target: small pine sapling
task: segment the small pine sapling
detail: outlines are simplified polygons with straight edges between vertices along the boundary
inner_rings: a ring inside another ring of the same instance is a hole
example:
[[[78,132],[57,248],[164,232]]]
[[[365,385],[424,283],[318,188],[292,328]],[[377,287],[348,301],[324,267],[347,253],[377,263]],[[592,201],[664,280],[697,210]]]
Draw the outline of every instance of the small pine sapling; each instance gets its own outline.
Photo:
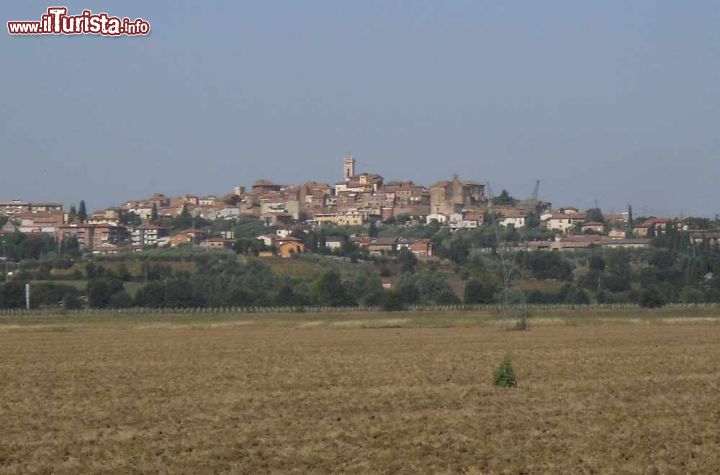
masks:
[[[508,355],[494,372],[493,381],[494,387],[514,388],[519,386],[513,367],[511,358]]]

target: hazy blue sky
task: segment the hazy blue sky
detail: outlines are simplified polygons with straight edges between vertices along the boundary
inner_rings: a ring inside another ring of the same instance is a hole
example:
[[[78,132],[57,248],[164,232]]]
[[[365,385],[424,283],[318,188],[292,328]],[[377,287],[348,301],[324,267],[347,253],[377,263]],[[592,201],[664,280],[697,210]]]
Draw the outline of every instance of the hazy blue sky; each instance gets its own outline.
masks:
[[[542,181],[540,196],[558,205],[593,206],[596,199],[604,210],[620,210],[630,201],[637,212],[715,215],[719,211],[720,145],[720,1],[630,1],[374,1],[140,2],[39,2],[2,2],[4,34],[0,35],[0,199],[55,200],[68,204],[84,198],[93,209],[154,193],[220,193],[262,177],[286,184],[314,179],[333,183],[341,178],[341,157],[350,150],[358,158],[360,170],[380,173],[387,179],[409,178],[426,185],[457,173],[526,198],[538,178]],[[150,20],[153,30],[149,37],[9,37],[5,20],[37,20],[48,6],[60,3],[78,14],[83,8]]]

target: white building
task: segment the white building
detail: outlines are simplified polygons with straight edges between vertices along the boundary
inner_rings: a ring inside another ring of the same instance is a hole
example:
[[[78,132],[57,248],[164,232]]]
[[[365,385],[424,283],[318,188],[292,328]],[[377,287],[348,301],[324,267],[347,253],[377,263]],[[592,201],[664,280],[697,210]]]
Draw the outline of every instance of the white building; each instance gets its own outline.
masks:
[[[338,250],[342,247],[343,243],[343,242],[342,238],[336,237],[328,237],[330,238],[326,238],[325,245],[325,247],[331,250]]]
[[[137,227],[131,231],[131,241],[134,246],[151,246],[158,245],[160,239],[169,236],[169,229],[159,226],[151,224],[144,224]]]
[[[448,219],[446,215],[438,213],[434,213],[436,214],[430,214],[426,216],[426,223],[430,223],[434,220],[438,222],[439,224],[443,224],[447,223]]]
[[[564,212],[566,213],[555,213],[548,215],[543,215],[548,219],[545,219],[546,225],[547,228],[553,230],[560,231],[564,233],[573,228],[576,224],[580,224],[584,222],[586,218],[585,213]]]
[[[274,240],[278,237],[274,235],[261,235],[256,237],[258,238],[256,239],[263,241],[264,244],[268,247],[272,247]]]
[[[500,224],[504,226],[508,226],[512,225],[513,227],[518,228],[524,227],[526,223],[527,215],[524,213],[514,210],[508,210],[501,213]]]

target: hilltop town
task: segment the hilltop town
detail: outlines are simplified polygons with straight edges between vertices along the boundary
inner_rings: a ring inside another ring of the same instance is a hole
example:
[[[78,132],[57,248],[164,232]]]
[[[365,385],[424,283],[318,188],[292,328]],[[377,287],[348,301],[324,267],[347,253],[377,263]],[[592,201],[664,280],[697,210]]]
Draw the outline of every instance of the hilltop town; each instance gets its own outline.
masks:
[[[524,244],[530,249],[563,251],[596,246],[635,248],[647,247],[652,234],[661,233],[670,223],[690,232],[698,242],[707,239],[716,246],[720,232],[710,229],[691,229],[690,223],[671,218],[655,217],[632,218],[631,213],[603,214],[599,209],[581,210],[570,206],[554,209],[551,203],[537,199],[537,192],[529,199],[517,200],[504,190],[496,197],[489,196],[483,183],[454,176],[428,187],[409,181],[385,181],[380,174],[358,171],[355,157],[345,156],[342,163],[343,179],[335,184],[308,182],[298,185],[281,185],[265,179],[256,180],[249,189],[240,185],[224,196],[167,196],[158,192],[146,199],[129,200],[120,206],[88,212],[83,201],[79,209],[72,205],[69,210],[59,203],[40,203],[18,200],[0,202],[0,216],[4,220],[1,233],[45,234],[60,242],[75,241],[81,250],[95,254],[113,254],[125,251],[140,251],[149,247],[197,246],[210,249],[233,248],[237,239],[231,222],[254,220],[268,228],[254,237],[263,245],[249,247],[262,257],[277,255],[285,257],[310,251],[304,238],[311,229],[344,227],[355,231],[347,237],[351,245],[372,254],[389,254],[406,247],[419,257],[429,258],[435,254],[432,239],[414,239],[411,232],[399,232],[389,239],[370,232],[368,227],[399,225],[403,229],[431,225],[453,232],[462,229],[475,229],[492,223],[517,230],[536,229],[544,232],[531,234]],[[331,251],[340,249],[344,242],[325,235],[324,246]]]

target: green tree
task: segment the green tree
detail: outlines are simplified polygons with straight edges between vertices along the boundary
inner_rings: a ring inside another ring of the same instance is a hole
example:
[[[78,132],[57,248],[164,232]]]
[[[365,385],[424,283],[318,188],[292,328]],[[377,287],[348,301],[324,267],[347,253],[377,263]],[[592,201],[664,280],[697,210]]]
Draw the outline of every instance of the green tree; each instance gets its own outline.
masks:
[[[144,261],[141,266],[141,271],[143,278],[147,281],[164,280],[172,275],[172,267],[168,264],[159,263],[159,262]]]
[[[448,288],[449,289],[445,289],[438,293],[435,299],[435,303],[438,305],[456,305],[461,303],[460,299],[457,296],[452,290]]]
[[[244,263],[238,263],[236,255],[231,253],[214,254],[201,255],[196,261],[197,271],[192,275],[186,288],[192,289],[194,302],[198,306],[220,307],[225,306],[244,306],[253,305],[262,306],[272,304],[273,290],[277,288],[278,280],[266,264],[255,258],[246,258]]]
[[[641,307],[649,308],[653,308],[660,307],[666,304],[665,299],[659,290],[655,286],[651,286],[644,290],[640,296],[639,303]]]
[[[128,308],[133,306],[134,304],[132,297],[124,290],[119,291],[114,293],[110,296],[107,306],[111,308]]]
[[[518,381],[513,366],[511,358],[508,356],[503,361],[499,367],[495,371],[493,375],[493,385],[497,387],[512,388],[519,386]]]
[[[68,293],[63,295],[62,304],[63,308],[67,310],[74,310],[81,309],[83,306],[82,300],[80,298],[76,293]]]
[[[78,240],[75,235],[68,235],[63,239],[61,243],[60,250],[61,254],[65,255],[74,256],[76,257],[80,255],[80,245]]]
[[[68,222],[72,223],[73,222],[76,220],[77,216],[77,210],[75,206],[76,205],[71,205],[68,215]]]
[[[255,238],[237,238],[233,244],[233,249],[236,253],[246,255],[252,255],[257,256],[259,252],[263,251],[267,249],[263,241]]]
[[[454,262],[459,264],[463,264],[467,262],[470,252],[471,245],[469,239],[466,238],[465,233],[456,233],[449,242],[447,257]]]
[[[125,261],[121,261],[118,265],[116,269],[116,273],[119,279],[125,281],[129,281],[132,279],[132,275]]]
[[[21,308],[25,306],[24,287],[24,283],[16,280],[12,280],[4,283],[0,288],[0,308]]]
[[[141,307],[156,308],[164,306],[165,302],[165,290],[163,282],[149,282],[138,290],[136,296],[136,305]]]
[[[88,281],[86,292],[87,294],[89,306],[95,308],[105,308],[110,306],[112,297],[117,293],[124,292],[122,281],[111,279],[93,279]]]
[[[402,280],[398,285],[397,294],[404,305],[410,305],[419,304],[421,300],[420,292],[414,281],[406,280]]]
[[[156,203],[154,201],[153,204],[151,212],[151,222],[156,223],[159,217],[159,215],[158,208]]]
[[[605,261],[601,255],[593,254],[588,261],[588,271],[578,278],[578,285],[587,289],[598,289],[600,286],[600,281],[602,273],[605,269],[606,265]]]
[[[485,304],[492,303],[496,288],[492,285],[486,285],[477,279],[470,279],[466,284],[464,292],[464,302],[467,304]]]
[[[418,260],[414,253],[412,253],[408,248],[402,248],[399,252],[396,258],[401,268],[401,273],[410,273],[415,272],[418,264]]]
[[[300,304],[296,295],[294,289],[293,285],[289,282],[283,282],[277,290],[274,301],[274,304],[278,306],[292,306]]]
[[[500,194],[496,197],[492,198],[492,204],[497,205],[515,205],[516,201],[508,192],[507,190],[503,189]]]
[[[701,303],[705,300],[704,297],[704,293],[699,289],[690,286],[686,286],[681,290],[679,298],[682,303]]]
[[[568,286],[565,292],[565,296],[564,303],[574,305],[587,305],[590,303],[590,299],[586,291],[573,286]]]
[[[539,216],[535,213],[529,213],[526,218],[524,227],[526,230],[539,228],[540,224],[540,220]]]
[[[391,290],[387,292],[387,296],[382,306],[384,310],[389,311],[401,311],[406,309],[405,304],[403,297],[399,291],[395,290]]]
[[[90,261],[85,263],[85,275],[87,279],[97,279],[105,276],[105,267],[99,266],[94,262]]]
[[[3,256],[16,261],[31,259],[38,260],[48,253],[57,251],[57,244],[53,238],[47,234],[28,234],[17,232],[4,235],[0,235],[0,248]]]
[[[624,250],[611,250],[606,256],[606,269],[604,273],[602,282],[604,287],[613,292],[617,292],[629,290],[632,278],[632,272],[628,253]]]
[[[439,273],[432,269],[424,269],[423,271],[411,274],[403,274],[400,278],[398,284],[398,288],[403,298],[403,302],[407,304],[437,304],[441,302],[448,303],[447,301],[451,299],[450,294],[454,294],[447,280]],[[457,296],[452,303],[457,303]]]
[[[190,212],[186,203],[184,204],[183,204],[180,215],[180,217],[184,219],[188,219],[192,217]]]
[[[138,226],[142,223],[142,219],[136,214],[132,212],[121,211],[119,217],[119,221],[123,224],[129,226]]]
[[[348,290],[352,298],[359,304],[363,306],[379,306],[383,304],[386,297],[384,288],[383,288],[381,279],[373,273],[363,272],[356,272],[349,283]]]
[[[567,281],[572,280],[573,274],[573,269],[569,262],[562,257],[559,253],[554,253],[539,251],[534,251],[530,253],[521,253],[517,255],[516,260],[519,264],[523,264],[532,271],[534,277],[538,279],[554,279]]]
[[[604,222],[604,216],[602,212],[599,208],[592,208],[587,210],[586,215],[586,220],[590,222],[600,222],[600,223]]]
[[[88,216],[86,206],[86,204],[84,200],[80,200],[79,208],[77,212],[77,218],[82,222],[88,221],[87,220]]]
[[[33,285],[31,294],[32,300],[35,305],[48,305],[55,306],[61,303],[70,295],[79,298],[80,292],[76,287],[69,285],[50,282],[40,282]]]
[[[175,229],[198,228],[205,228],[210,226],[212,224],[207,220],[198,216],[193,216],[185,203],[180,214],[180,215],[173,218],[169,221],[169,227]],[[256,238],[257,235],[251,236]],[[240,237],[247,237],[245,236],[237,236]]]
[[[166,280],[164,283],[165,298],[164,299],[164,305],[173,308],[183,308],[200,306],[201,301],[197,299],[192,286],[188,278],[181,276]]]
[[[336,272],[331,270],[323,273],[311,284],[311,295],[313,299],[317,304],[325,306],[346,306],[356,304],[349,295],[340,278],[340,275]]]
[[[588,266],[590,270],[600,271],[601,272],[605,270],[606,265],[605,261],[601,255],[594,254],[590,258],[588,262]]]
[[[373,221],[371,221],[368,228],[368,233],[370,238],[377,238],[378,236],[378,229],[376,223]]]

